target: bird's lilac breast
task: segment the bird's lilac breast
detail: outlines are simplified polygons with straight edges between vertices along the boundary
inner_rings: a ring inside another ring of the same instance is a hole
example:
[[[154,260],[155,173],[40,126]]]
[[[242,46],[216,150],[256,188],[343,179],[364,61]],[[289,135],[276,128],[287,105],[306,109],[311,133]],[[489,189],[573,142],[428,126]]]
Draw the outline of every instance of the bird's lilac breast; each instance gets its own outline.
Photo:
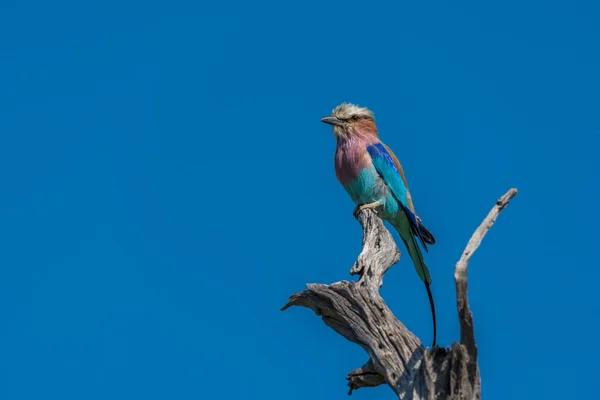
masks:
[[[374,166],[371,158],[366,149],[366,145],[360,146],[356,143],[350,143],[345,146],[339,145],[336,151],[335,160],[336,177],[356,204],[366,204],[378,201],[384,203],[386,209],[394,206],[395,201],[388,186],[387,186]]]
[[[367,152],[365,147],[361,150],[358,145],[353,146],[349,144],[345,145],[339,145],[336,150],[335,159],[335,166],[336,176],[342,185],[345,185],[358,178],[362,170],[368,167],[371,163],[370,157]]]

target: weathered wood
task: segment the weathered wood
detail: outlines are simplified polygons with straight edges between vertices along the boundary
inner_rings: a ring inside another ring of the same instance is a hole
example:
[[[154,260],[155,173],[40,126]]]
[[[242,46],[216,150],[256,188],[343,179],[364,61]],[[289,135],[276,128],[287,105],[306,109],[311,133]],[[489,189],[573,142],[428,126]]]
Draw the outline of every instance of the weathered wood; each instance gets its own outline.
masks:
[[[359,388],[376,386],[387,383],[400,399],[424,400],[429,399],[481,399],[481,388],[472,316],[467,300],[467,268],[469,260],[496,219],[500,212],[517,193],[516,189],[511,189],[499,200],[472,237],[455,268],[455,279],[461,338],[460,343],[453,342],[451,347],[429,349],[392,314],[379,293],[384,274],[391,266],[399,261],[400,253],[390,233],[372,210],[362,210],[356,215],[363,228],[363,248],[350,273],[359,276],[358,282],[341,281],[330,285],[318,284],[307,284],[308,289],[290,296],[290,300],[281,310],[294,306],[303,306],[311,309],[323,319],[324,323],[349,340],[361,346],[369,354],[369,359],[363,367],[351,371],[347,377],[350,394]]]

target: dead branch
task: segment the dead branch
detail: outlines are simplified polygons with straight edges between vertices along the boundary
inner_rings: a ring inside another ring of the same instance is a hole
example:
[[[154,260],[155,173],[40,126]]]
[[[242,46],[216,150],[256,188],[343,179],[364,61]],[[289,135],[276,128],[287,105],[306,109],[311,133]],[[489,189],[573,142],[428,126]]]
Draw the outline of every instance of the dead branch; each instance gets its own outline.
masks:
[[[290,300],[281,310],[294,306],[303,306],[311,309],[322,318],[325,324],[347,339],[361,346],[369,354],[369,359],[365,365],[348,373],[349,394],[356,389],[376,386],[387,383],[400,399],[424,400],[429,399],[481,399],[481,388],[472,316],[467,299],[467,268],[469,259],[479,246],[484,236],[494,223],[498,215],[517,193],[517,189],[511,189],[499,200],[473,235],[455,268],[455,279],[461,338],[460,343],[453,342],[451,347],[426,349],[418,338],[403,325],[391,312],[379,294],[384,274],[391,266],[399,261],[400,253],[391,235],[374,212],[370,210],[363,210],[356,215],[363,228],[363,248],[350,273],[359,276],[358,282],[341,281],[330,285],[318,284],[307,284],[308,289],[290,296]]]

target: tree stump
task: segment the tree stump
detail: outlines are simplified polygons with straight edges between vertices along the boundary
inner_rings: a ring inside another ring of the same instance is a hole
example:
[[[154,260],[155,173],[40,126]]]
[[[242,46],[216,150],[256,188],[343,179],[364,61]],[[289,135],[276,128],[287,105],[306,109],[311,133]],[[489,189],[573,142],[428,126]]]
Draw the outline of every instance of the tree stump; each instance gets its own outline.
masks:
[[[311,309],[321,318],[325,324],[347,339],[361,346],[369,356],[369,360],[361,367],[350,372],[347,376],[350,395],[356,389],[387,384],[400,399],[413,400],[446,399],[481,399],[481,387],[472,314],[469,307],[467,295],[467,269],[469,260],[500,213],[517,193],[517,189],[511,189],[500,198],[470,239],[455,268],[454,274],[460,330],[460,343],[454,342],[450,348],[436,347],[430,350],[424,347],[420,340],[395,317],[379,294],[383,276],[390,267],[399,261],[400,253],[392,236],[378,216],[371,210],[362,210],[356,216],[363,228],[363,249],[349,274],[360,276],[357,282],[342,281],[331,284],[307,284],[308,289],[292,295],[282,311],[292,306],[303,306]]]

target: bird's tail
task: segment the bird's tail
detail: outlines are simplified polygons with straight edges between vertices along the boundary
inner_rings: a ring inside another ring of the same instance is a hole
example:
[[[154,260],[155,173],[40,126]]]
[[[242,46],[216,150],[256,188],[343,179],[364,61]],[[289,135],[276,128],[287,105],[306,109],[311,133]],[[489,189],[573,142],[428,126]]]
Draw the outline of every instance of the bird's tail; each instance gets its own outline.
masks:
[[[432,348],[436,346],[436,318],[435,307],[433,298],[430,287],[432,279],[420,248],[415,237],[412,233],[402,235],[399,225],[395,227],[404,243],[404,244],[415,267],[417,273],[425,285],[428,295],[432,313],[433,327],[433,343]]]

